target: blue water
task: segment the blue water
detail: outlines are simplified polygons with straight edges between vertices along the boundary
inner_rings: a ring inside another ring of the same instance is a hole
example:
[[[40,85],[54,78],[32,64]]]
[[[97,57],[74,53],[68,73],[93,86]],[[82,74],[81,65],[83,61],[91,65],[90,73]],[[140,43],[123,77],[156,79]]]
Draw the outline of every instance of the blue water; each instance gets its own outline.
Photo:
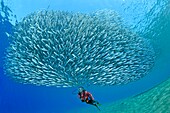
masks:
[[[45,1],[31,0],[14,0],[6,0],[0,7],[1,8],[0,23],[0,113],[64,113],[76,109],[89,107],[90,106],[83,103],[78,100],[77,95],[71,94],[76,88],[61,88],[40,86],[28,85],[24,85],[16,82],[10,78],[5,75],[3,71],[4,57],[5,48],[7,48],[9,44],[10,39],[7,38],[6,32],[10,34],[11,32],[11,28],[14,24],[16,19],[14,15],[16,15],[19,22],[22,18],[28,14],[34,11],[42,10],[46,9],[61,10],[87,13],[98,9],[102,9],[107,8],[115,10],[122,16],[127,23],[128,26],[132,26],[132,29],[137,32],[142,36],[153,39],[153,42],[157,41],[155,46],[159,45],[157,51],[159,54],[154,67],[151,72],[147,76],[140,80],[126,85],[118,86],[102,87],[98,86],[94,87],[86,87],[93,95],[93,96],[103,104],[111,102],[125,98],[133,95],[138,94],[154,86],[162,81],[166,80],[170,75],[170,71],[168,67],[170,67],[170,51],[169,49],[170,35],[168,31],[170,31],[170,23],[166,22],[170,19],[170,11],[166,9],[165,4],[170,4],[169,0],[162,0],[162,2],[159,0],[153,0],[149,1],[149,3],[145,0],[141,2],[133,2],[133,0],[117,0],[113,1],[105,0],[101,1],[97,0],[88,0],[84,1],[74,0],[43,0]],[[154,16],[157,15],[159,10],[162,13],[160,17],[155,20]],[[154,28],[152,23],[161,20]],[[165,28],[159,29],[161,25]],[[153,26],[152,30],[148,29]],[[151,15],[145,15],[145,13],[149,14]],[[144,9],[141,5],[145,6]],[[150,25],[148,28],[148,23]]]

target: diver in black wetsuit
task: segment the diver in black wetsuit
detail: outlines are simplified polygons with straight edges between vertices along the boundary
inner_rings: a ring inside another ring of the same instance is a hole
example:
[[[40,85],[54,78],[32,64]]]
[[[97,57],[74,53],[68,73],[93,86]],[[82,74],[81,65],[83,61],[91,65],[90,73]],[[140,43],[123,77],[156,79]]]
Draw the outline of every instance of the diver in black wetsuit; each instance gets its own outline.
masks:
[[[99,102],[95,101],[91,93],[87,91],[82,87],[79,88],[78,96],[81,100],[82,102],[86,102],[88,104],[94,105],[95,106],[100,110],[98,106],[99,104],[100,106]]]

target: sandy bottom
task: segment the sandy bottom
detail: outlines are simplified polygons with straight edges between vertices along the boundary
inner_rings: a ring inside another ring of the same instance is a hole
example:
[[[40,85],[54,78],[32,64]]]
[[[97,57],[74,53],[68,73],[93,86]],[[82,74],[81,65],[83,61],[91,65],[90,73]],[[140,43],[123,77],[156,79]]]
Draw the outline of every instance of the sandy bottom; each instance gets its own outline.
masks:
[[[168,80],[149,90],[143,93],[118,102],[116,102],[105,105],[100,106],[101,110],[102,111],[98,111],[97,109],[91,107],[90,109],[84,109],[82,110],[74,111],[74,113],[170,113],[170,79],[168,79]]]

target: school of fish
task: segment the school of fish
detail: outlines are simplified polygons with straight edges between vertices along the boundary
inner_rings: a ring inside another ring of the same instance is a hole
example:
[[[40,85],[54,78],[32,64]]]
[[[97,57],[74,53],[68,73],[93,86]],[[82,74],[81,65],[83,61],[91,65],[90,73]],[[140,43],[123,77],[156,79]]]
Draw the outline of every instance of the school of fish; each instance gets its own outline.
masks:
[[[139,36],[131,30],[124,26],[120,16],[115,12],[111,10],[100,10],[92,13],[81,13],[61,11],[41,11],[32,13],[23,18],[21,22],[17,23],[14,27],[13,35],[8,36],[11,40],[9,47],[7,48],[5,60],[5,73],[17,81],[26,84],[30,84],[61,87],[73,87],[85,85],[97,85],[101,86],[122,84],[126,84],[130,82],[135,81],[147,75],[154,65],[155,59],[155,52],[149,40]]]

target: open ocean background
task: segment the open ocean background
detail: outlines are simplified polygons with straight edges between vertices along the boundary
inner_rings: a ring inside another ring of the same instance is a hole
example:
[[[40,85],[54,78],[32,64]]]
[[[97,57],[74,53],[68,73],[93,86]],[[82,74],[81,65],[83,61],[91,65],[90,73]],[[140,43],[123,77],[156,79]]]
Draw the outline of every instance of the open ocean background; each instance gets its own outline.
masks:
[[[3,69],[4,62],[5,50],[8,46],[10,41],[7,37],[6,32],[9,33],[11,32],[11,28],[15,23],[17,19],[18,23],[24,17],[28,14],[35,11],[46,10],[60,10],[86,13],[94,11],[101,9],[112,9],[118,12],[125,22],[130,27],[141,36],[151,39],[154,44],[158,56],[155,63],[154,67],[147,76],[135,82],[130,83],[126,85],[101,87],[100,86],[86,87],[93,95],[100,103],[105,104],[126,98],[133,95],[139,94],[155,86],[170,77],[170,0],[105,0],[43,0],[5,0],[1,1],[0,10],[0,113],[63,113],[79,109],[85,109],[91,107],[93,107],[81,102],[77,97],[78,96],[71,93],[77,88],[61,88],[40,86],[30,85],[24,85],[16,82],[5,75]]]

